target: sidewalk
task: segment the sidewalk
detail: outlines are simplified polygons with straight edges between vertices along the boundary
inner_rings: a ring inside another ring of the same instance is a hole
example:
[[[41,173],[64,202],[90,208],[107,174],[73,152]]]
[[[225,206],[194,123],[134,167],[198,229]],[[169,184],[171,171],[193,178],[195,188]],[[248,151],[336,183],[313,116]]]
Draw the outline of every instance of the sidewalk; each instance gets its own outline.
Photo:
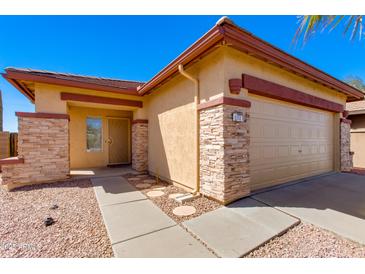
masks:
[[[91,178],[91,179],[108,234],[110,239],[115,257],[156,258],[164,258],[168,257],[177,258],[192,258],[215,257],[212,253],[169,217],[123,178],[119,177]]]

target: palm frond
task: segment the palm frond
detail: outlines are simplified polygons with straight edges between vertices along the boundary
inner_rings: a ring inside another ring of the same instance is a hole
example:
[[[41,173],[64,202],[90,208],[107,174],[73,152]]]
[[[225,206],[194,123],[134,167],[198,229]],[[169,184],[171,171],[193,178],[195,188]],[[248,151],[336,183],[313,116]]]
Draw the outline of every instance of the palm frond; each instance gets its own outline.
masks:
[[[348,18],[344,24],[344,34],[345,36],[352,28],[350,38],[352,41],[358,34],[361,41],[363,29],[363,24],[362,15],[354,15],[350,16],[338,15],[340,16],[332,15],[312,15],[310,16],[300,16],[299,18],[298,27],[294,36],[293,41],[296,45],[301,38],[304,45],[308,41],[310,37],[316,33],[319,29],[321,33],[322,32],[327,29],[331,31],[339,26],[347,16]]]

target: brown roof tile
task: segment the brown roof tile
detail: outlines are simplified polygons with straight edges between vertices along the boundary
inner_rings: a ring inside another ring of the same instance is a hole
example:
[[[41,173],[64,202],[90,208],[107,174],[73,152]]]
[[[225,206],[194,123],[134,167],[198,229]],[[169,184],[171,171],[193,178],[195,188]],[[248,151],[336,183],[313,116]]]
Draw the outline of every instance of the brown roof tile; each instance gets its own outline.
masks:
[[[10,67],[5,69],[8,73],[10,71],[17,72],[26,73],[38,76],[48,77],[53,78],[65,80],[82,82],[87,83],[118,88],[123,89],[127,89],[136,88],[139,86],[144,84],[143,82],[124,80],[106,78],[90,76],[79,75],[66,73],[55,72],[43,70],[28,69],[20,68],[16,68]]]

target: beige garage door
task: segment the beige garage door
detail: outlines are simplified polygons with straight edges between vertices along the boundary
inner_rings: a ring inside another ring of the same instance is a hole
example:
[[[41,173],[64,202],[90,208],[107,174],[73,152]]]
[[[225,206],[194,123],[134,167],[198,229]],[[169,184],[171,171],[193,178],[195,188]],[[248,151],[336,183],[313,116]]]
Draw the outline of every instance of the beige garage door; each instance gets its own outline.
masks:
[[[252,104],[250,116],[250,159],[251,189],[255,190],[306,177],[327,172],[333,170],[333,113],[291,104],[285,102],[252,95],[250,98]]]

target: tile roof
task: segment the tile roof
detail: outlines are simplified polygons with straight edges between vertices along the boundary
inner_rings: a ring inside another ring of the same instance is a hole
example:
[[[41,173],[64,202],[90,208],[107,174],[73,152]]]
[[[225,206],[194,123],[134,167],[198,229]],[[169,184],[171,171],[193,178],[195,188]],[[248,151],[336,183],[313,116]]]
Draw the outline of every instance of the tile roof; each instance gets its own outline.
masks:
[[[55,72],[43,70],[28,69],[20,68],[16,68],[11,67],[4,69],[8,72],[10,71],[14,72],[18,72],[25,73],[33,75],[54,78],[64,80],[81,82],[86,83],[112,87],[116,88],[125,89],[137,88],[139,86],[144,84],[143,82],[124,80],[106,78],[90,76],[81,75],[66,73]]]

